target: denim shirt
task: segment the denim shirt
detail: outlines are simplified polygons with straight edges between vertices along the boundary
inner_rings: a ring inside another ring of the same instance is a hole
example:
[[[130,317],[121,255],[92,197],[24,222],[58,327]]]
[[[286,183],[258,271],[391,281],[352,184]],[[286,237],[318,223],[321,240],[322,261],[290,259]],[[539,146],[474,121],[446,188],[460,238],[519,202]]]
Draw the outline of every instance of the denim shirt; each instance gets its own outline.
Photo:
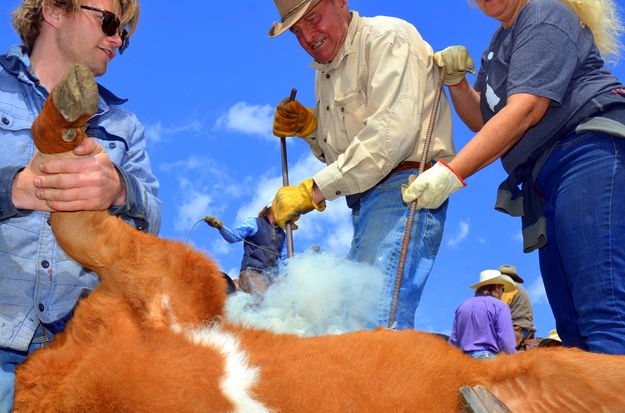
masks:
[[[12,200],[12,185],[17,173],[27,165],[35,151],[31,133],[31,125],[42,108],[48,93],[29,70],[30,64],[26,49],[17,45],[0,58],[0,348],[9,348],[22,351],[26,350],[38,325],[42,323],[53,332],[61,330],[79,299],[95,288],[99,281],[98,275],[83,267],[66,255],[57,243],[49,225],[49,212],[16,210]],[[127,200],[122,206],[110,208],[109,212],[119,215],[136,228],[154,234],[158,233],[160,225],[161,203],[157,198],[158,182],[152,173],[148,157],[145,151],[144,129],[134,115],[118,106],[125,102],[99,85],[100,96],[97,113],[89,120],[87,134],[97,140],[106,150],[112,162],[120,173],[127,189]]]

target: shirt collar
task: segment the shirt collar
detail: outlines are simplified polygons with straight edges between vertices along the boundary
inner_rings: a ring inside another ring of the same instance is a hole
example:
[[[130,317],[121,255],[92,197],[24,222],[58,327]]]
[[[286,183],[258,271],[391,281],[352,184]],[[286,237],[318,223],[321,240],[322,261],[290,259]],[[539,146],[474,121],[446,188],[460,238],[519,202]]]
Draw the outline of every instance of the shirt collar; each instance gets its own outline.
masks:
[[[27,77],[35,86],[39,84],[39,80],[33,72],[29,56],[29,49],[22,45],[15,45],[10,47],[6,55],[0,56],[0,65],[8,72],[22,80]],[[98,83],[99,97],[100,95],[98,113],[108,110],[108,105],[120,105],[124,103],[128,100],[119,97]]]
[[[338,54],[332,61],[325,63],[313,62],[309,67],[326,72],[335,69],[342,61],[344,59],[355,50],[354,44],[358,33],[359,33],[362,22],[358,12],[354,11],[350,11],[352,17],[345,40]]]

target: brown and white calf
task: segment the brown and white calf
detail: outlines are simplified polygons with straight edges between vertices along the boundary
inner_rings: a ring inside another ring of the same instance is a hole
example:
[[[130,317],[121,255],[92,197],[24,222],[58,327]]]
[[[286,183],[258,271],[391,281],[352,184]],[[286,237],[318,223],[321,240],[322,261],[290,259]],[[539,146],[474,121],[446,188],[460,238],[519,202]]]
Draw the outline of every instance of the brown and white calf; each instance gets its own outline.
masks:
[[[51,223],[59,243],[69,255],[101,276],[101,285],[77,306],[73,319],[51,344],[33,353],[17,371],[15,412],[235,412],[240,413],[273,412],[377,412],[450,412],[462,410],[458,389],[463,386],[485,385],[514,412],[614,412],[625,411],[625,357],[592,354],[573,349],[539,349],[486,361],[473,360],[434,335],[409,330],[393,331],[380,329],[333,336],[303,338],[233,325],[223,320],[225,282],[212,259],[182,243],[146,235],[103,211],[52,214]],[[40,115],[47,137],[33,136],[42,153],[69,129],[78,127],[49,112],[91,94],[93,85],[84,69],[76,68],[58,87],[77,87],[72,98],[59,97]],[[34,135],[43,128],[36,124],[33,128]]]

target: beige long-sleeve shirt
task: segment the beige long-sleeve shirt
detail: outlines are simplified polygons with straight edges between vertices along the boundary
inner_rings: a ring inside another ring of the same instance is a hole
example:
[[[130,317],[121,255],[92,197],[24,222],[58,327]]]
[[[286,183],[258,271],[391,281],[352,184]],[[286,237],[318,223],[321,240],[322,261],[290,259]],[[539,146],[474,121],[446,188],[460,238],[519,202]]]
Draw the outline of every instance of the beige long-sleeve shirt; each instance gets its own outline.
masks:
[[[420,161],[436,87],[440,74],[432,59],[433,51],[413,26],[403,20],[387,17],[364,18],[352,11],[352,19],[344,45],[334,60],[328,64],[313,63],[312,67],[317,70],[315,87],[317,102],[313,111],[319,122],[316,131],[305,138],[316,157],[328,165],[312,177],[326,199],[363,192],[374,186],[403,161]],[[429,151],[428,160],[450,160],[455,152],[452,137],[451,111],[447,99],[443,93]]]

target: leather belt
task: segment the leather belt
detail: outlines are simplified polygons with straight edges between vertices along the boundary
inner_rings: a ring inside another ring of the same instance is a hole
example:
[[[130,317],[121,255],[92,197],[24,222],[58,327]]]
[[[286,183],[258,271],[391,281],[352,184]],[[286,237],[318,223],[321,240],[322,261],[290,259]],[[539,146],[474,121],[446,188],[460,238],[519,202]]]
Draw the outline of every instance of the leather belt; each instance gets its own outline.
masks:
[[[420,166],[421,166],[420,162],[407,161],[402,162],[387,174],[377,185],[380,185],[393,175],[399,172],[414,169],[419,170]],[[424,169],[424,171],[428,169],[432,166],[432,162],[426,162]]]

